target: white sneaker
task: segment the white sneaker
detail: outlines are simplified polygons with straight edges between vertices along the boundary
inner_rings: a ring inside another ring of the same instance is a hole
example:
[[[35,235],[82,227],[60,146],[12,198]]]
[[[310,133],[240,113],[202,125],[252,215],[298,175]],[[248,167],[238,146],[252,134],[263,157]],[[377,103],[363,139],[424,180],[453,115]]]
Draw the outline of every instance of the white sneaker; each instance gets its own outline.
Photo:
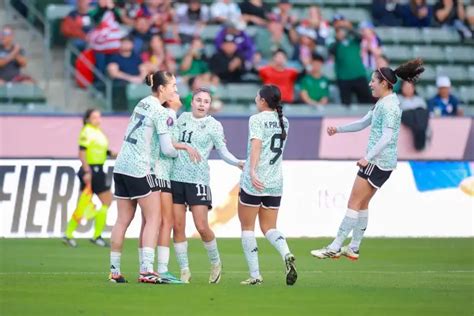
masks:
[[[210,274],[209,281],[210,284],[214,284],[219,283],[220,279],[221,279],[222,267],[222,263],[220,262],[216,264],[211,264],[211,270]]]
[[[325,248],[314,250],[311,251],[311,255],[320,259],[332,258],[333,259],[339,259],[341,255],[341,251],[340,249],[336,251],[333,250],[328,247],[325,247]]]
[[[251,277],[248,279],[240,282],[241,285],[259,285],[263,283],[263,277],[261,276],[259,276],[256,278]]]
[[[191,279],[192,276],[189,268],[184,268],[186,269],[182,269],[180,273],[180,280],[184,283],[190,283]]]
[[[352,248],[348,246],[345,246],[341,248],[341,254],[351,260],[355,261],[359,259],[359,250],[357,249],[352,249]]]

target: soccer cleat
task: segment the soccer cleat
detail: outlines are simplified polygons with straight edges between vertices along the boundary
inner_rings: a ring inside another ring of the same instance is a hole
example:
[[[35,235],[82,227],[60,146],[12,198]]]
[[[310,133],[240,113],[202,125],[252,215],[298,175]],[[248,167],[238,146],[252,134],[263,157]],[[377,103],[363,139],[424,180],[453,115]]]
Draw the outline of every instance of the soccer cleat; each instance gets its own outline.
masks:
[[[333,250],[328,247],[320,249],[311,251],[311,255],[320,259],[325,259],[330,258],[335,259],[339,259],[341,255],[341,251],[340,249],[336,251]]]
[[[145,273],[140,273],[138,280],[138,282],[143,283],[158,284],[162,284],[162,281],[158,274],[154,272],[143,272]]]
[[[94,239],[95,238],[92,238],[90,240],[90,242],[96,245],[101,247],[105,247],[109,248],[110,246],[110,244],[106,241],[100,236]]]
[[[77,246],[77,244],[75,240],[71,238],[69,238],[65,236],[62,239],[63,243],[68,246],[74,248],[78,247]]]
[[[172,274],[169,272],[163,272],[165,273],[160,273],[161,284],[183,284],[185,283],[181,280],[177,278]]]
[[[259,285],[263,283],[263,279],[262,276],[260,276],[256,278],[251,277],[248,279],[240,282],[241,285]]]
[[[120,274],[118,275],[110,273],[109,276],[109,281],[113,283],[128,283],[128,281],[121,275]]]
[[[285,256],[286,274],[286,284],[289,285],[294,285],[296,282],[297,278],[297,274],[295,262],[295,258],[293,254],[290,253]]]
[[[222,263],[220,262],[216,264],[211,264],[211,270],[209,279],[209,283],[212,284],[216,284],[220,282],[222,270]]]
[[[345,246],[341,248],[341,254],[351,260],[355,261],[359,259],[359,250],[357,249],[352,249],[352,248],[348,246]]]
[[[184,283],[190,283],[191,279],[191,275],[192,276],[189,268],[184,268],[186,269],[182,269],[180,275],[180,280]]]

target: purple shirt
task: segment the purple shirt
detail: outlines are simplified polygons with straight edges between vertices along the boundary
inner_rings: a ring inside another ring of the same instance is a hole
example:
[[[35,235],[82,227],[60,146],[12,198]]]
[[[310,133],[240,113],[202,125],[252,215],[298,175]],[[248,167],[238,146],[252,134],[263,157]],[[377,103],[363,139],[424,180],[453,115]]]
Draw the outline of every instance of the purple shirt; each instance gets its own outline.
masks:
[[[231,37],[233,42],[237,45],[237,54],[243,57],[247,61],[251,62],[256,51],[255,45],[253,41],[244,31],[240,31],[240,33],[236,35],[228,33],[226,28],[224,28],[216,35],[215,43],[217,50],[220,50],[220,47],[224,40],[226,36]]]

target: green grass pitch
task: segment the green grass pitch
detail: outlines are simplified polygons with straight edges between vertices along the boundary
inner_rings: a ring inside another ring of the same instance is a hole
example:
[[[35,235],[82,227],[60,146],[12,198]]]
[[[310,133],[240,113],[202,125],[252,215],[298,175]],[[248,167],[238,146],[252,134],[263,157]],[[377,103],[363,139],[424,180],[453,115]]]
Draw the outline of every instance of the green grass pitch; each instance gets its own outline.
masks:
[[[107,282],[108,268],[108,250],[94,246],[86,240],[78,240],[80,246],[76,249],[65,248],[58,239],[0,239],[0,315],[109,315],[113,316],[126,315],[317,315],[474,315],[474,238],[451,239],[365,239],[359,262],[352,262],[344,258],[337,260],[317,260],[310,256],[309,250],[328,244],[329,239],[289,239],[289,244],[297,259],[299,278],[295,286],[289,287],[284,284],[284,263],[265,239],[259,239],[260,266],[264,281],[264,285],[253,287],[243,286],[238,283],[247,277],[246,266],[239,239],[218,239],[225,272],[219,285],[207,285],[209,266],[205,250],[199,240],[190,240],[190,263],[193,276],[192,283],[188,285],[160,285],[138,284],[136,278],[138,266],[137,259],[136,240],[127,240],[122,258],[122,271],[129,280],[129,284],[114,284]],[[170,268],[172,272],[178,273],[175,258],[172,252]]]

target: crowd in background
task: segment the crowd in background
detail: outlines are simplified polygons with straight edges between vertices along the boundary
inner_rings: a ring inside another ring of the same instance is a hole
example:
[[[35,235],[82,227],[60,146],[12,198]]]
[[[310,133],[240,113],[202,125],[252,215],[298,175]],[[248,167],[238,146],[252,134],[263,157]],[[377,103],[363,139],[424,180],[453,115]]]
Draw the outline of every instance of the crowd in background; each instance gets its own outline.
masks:
[[[382,51],[382,43],[376,34],[374,25],[425,27],[434,25],[452,27],[465,38],[472,37],[473,17],[473,6],[464,7],[462,1],[450,0],[440,0],[433,6],[426,5],[426,0],[411,0],[407,3],[391,0],[373,0],[373,22],[365,21],[356,26],[342,15],[336,13],[329,22],[322,17],[320,8],[314,5],[307,8],[303,17],[295,15],[290,1],[282,0],[271,7],[261,0],[246,0],[240,3],[229,0],[214,1],[209,7],[198,0],[175,2],[167,0],[67,0],[76,7],[61,23],[61,32],[80,51],[86,52],[99,71],[112,78],[119,95],[116,100],[124,99],[124,86],[130,83],[142,83],[145,74],[159,70],[166,70],[176,74],[191,87],[207,86],[214,90],[222,83],[249,82],[274,83],[282,92],[282,100],[286,103],[303,103],[319,107],[337,100],[346,106],[352,103],[374,103],[367,84],[374,69],[390,65]],[[26,62],[21,56],[22,51],[9,37],[10,27],[2,29],[2,43],[0,47],[0,82],[32,80],[19,72]],[[439,93],[426,103],[418,103],[436,115],[459,115],[458,106],[459,101],[448,91],[451,85],[448,78],[438,78]],[[211,24],[221,27],[214,40],[214,47],[205,44],[201,38],[204,27]],[[330,67],[334,68],[339,95],[331,95],[330,81],[325,73]],[[403,95],[402,99],[412,107],[416,102],[411,101],[410,88],[401,88],[399,83],[395,89]],[[186,54],[178,61],[169,48],[174,45],[182,45]],[[185,106],[189,107],[190,96],[185,98]]]

